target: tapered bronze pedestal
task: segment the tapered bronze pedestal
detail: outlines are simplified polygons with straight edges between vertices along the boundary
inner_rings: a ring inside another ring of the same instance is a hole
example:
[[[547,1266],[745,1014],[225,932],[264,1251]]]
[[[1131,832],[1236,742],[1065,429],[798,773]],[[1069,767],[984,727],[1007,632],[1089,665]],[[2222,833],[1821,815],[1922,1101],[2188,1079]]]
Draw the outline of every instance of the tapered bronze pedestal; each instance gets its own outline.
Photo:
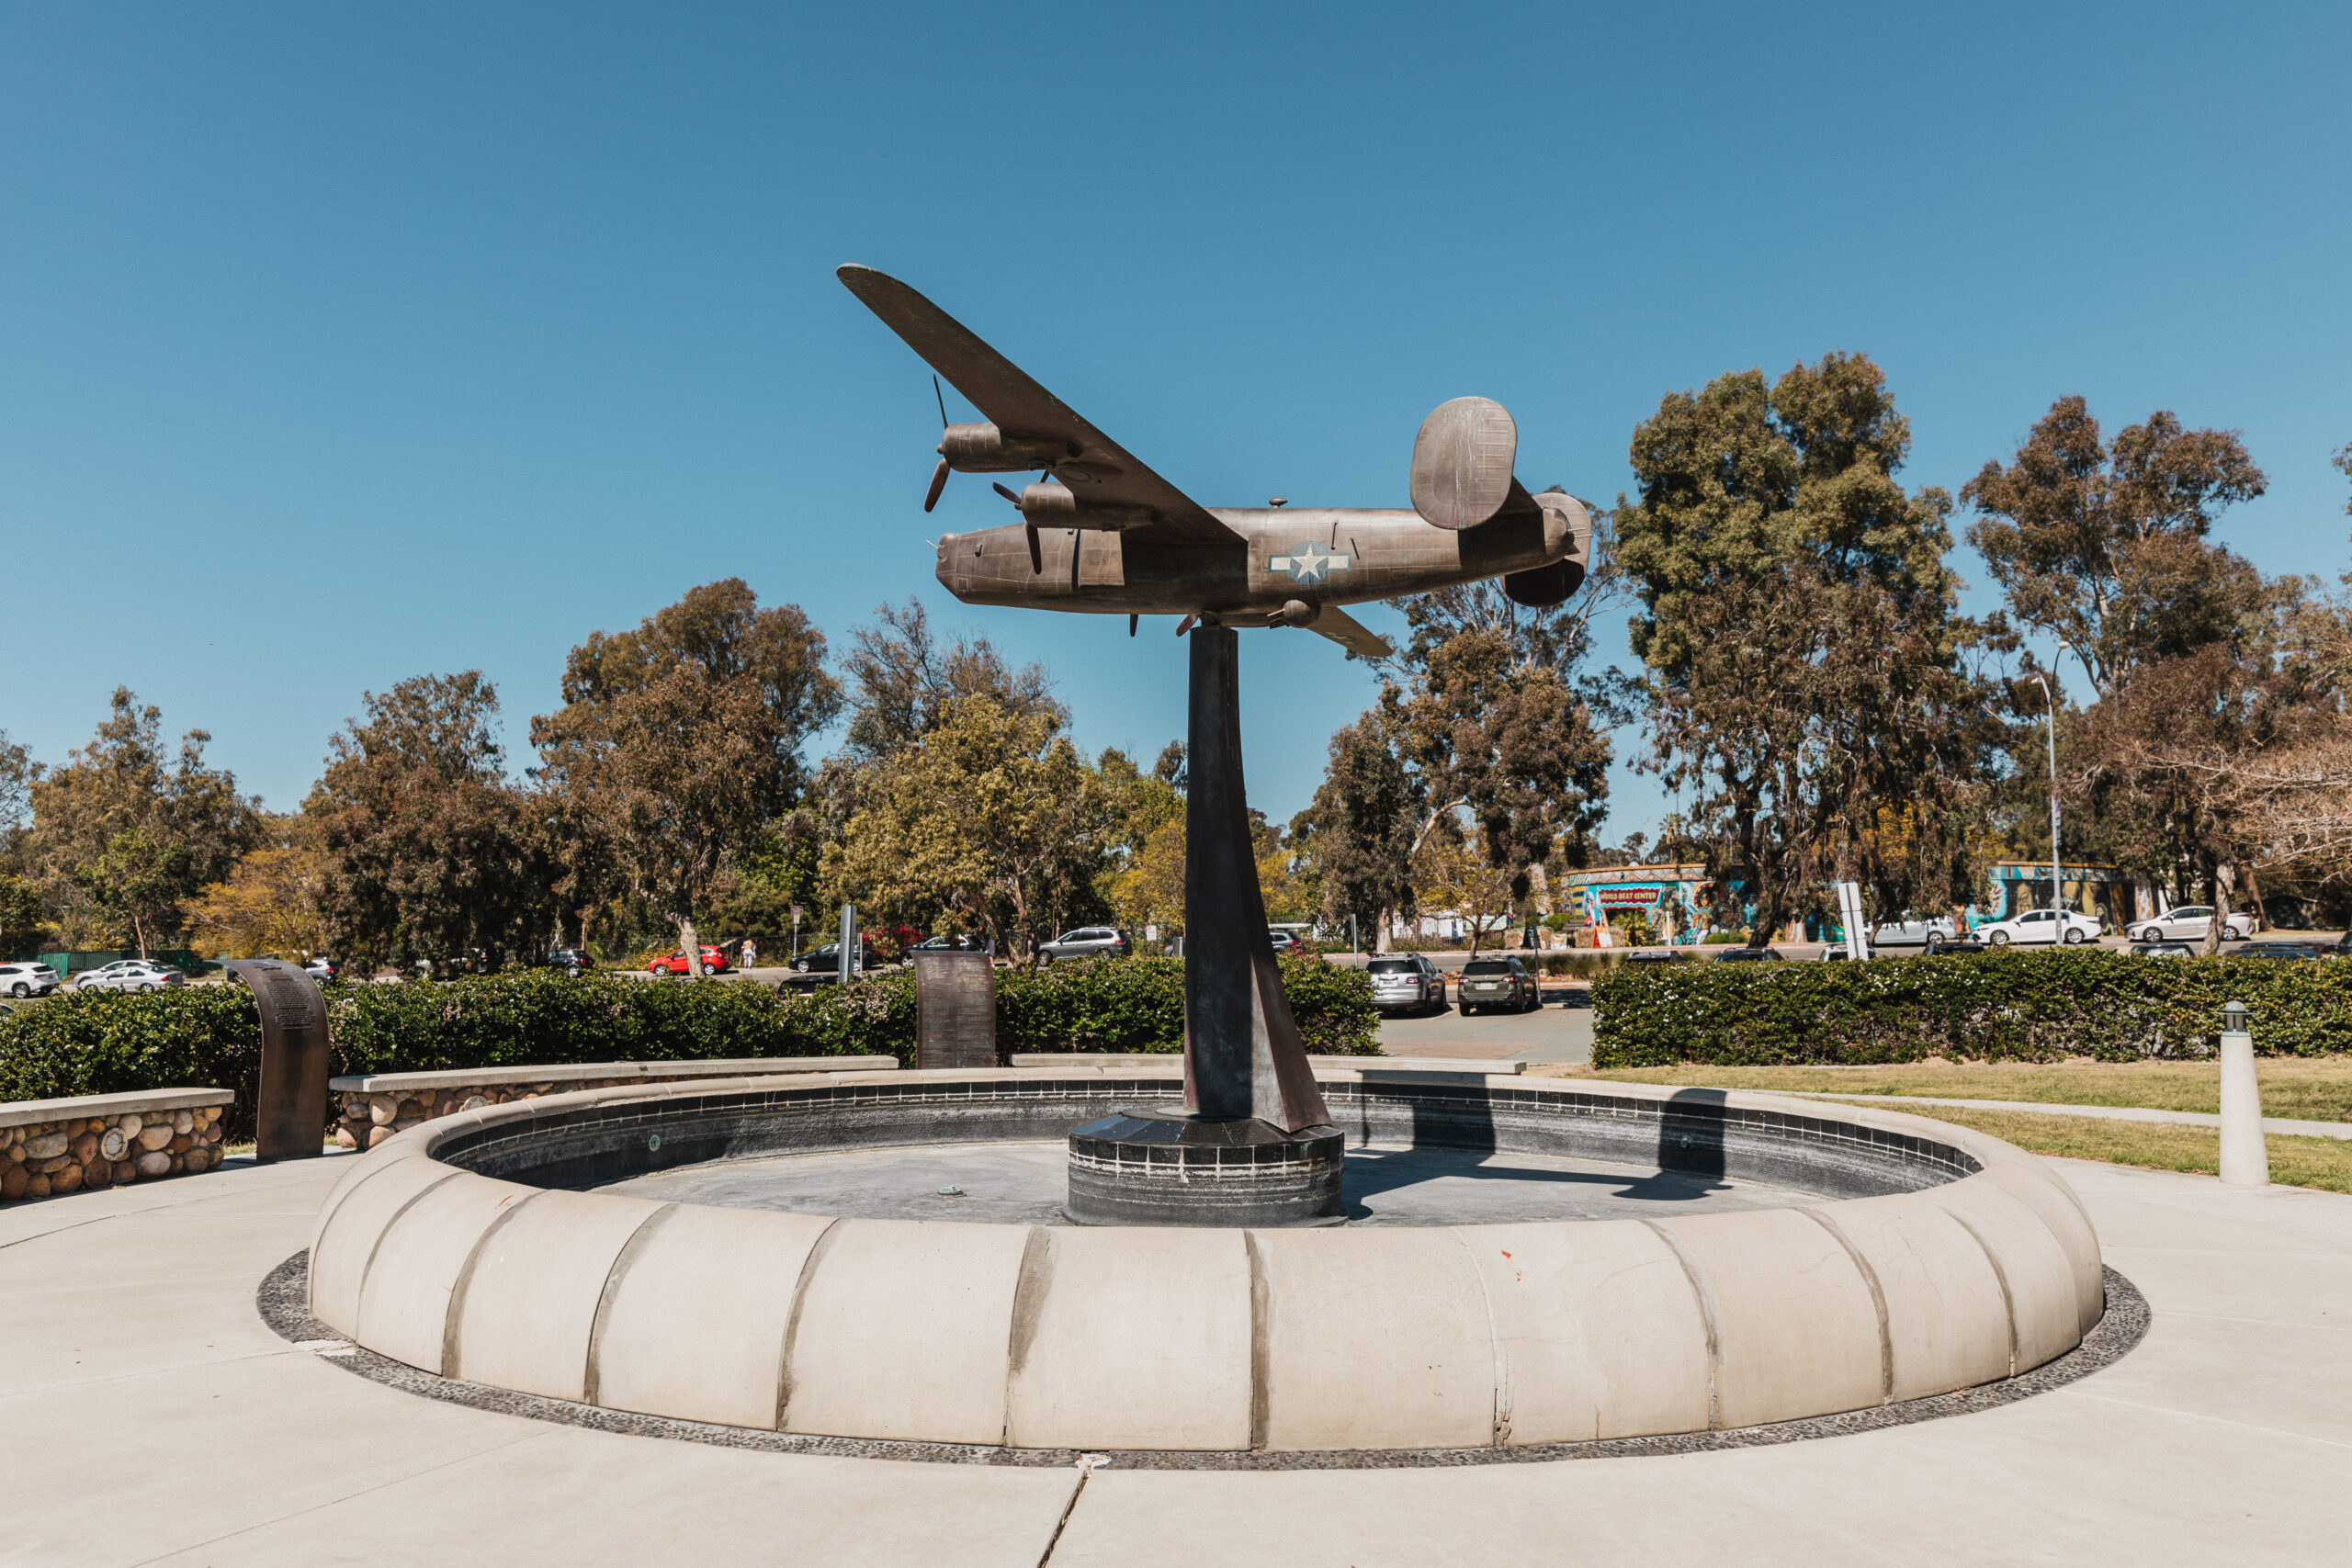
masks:
[[[1186,882],[1184,1107],[1146,1106],[1080,1127],[1070,1134],[1069,1216],[1080,1223],[1237,1225],[1325,1224],[1340,1219],[1341,1138],[1330,1122],[1286,1000],[1273,954],[1248,823],[1238,731],[1237,632],[1205,624],[1191,633]]]

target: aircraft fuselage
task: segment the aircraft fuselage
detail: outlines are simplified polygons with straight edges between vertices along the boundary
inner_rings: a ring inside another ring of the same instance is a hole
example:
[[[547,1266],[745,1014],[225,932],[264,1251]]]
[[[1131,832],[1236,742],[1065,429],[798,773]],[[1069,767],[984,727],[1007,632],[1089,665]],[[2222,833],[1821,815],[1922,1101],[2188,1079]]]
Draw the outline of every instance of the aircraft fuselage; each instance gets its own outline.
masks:
[[[1546,494],[1542,507],[1457,531],[1433,526],[1413,510],[1329,508],[1207,509],[1239,537],[1229,545],[1162,542],[1104,529],[1039,528],[1039,563],[1034,570],[1026,529],[1020,524],[944,536],[937,543],[936,578],[963,603],[1103,614],[1273,615],[1288,603],[1346,605],[1411,594],[1571,560],[1581,569],[1590,529],[1580,506]]]

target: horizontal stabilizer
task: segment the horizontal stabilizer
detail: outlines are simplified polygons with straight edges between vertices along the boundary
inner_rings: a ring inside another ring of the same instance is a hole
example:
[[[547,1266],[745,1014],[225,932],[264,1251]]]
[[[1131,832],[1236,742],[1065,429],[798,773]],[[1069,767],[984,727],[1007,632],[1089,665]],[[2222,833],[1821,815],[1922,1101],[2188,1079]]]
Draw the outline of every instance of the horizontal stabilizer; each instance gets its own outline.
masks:
[[[1334,604],[1320,605],[1314,619],[1307,623],[1307,628],[1339,644],[1355,655],[1370,660],[1391,657],[1395,649],[1390,642],[1369,630]]]

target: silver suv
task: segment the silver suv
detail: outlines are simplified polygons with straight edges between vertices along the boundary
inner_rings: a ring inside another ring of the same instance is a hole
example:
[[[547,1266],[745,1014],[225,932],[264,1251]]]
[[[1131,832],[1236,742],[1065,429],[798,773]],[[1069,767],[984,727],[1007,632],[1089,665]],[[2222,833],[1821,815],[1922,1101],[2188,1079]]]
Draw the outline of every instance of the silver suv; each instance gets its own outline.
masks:
[[[1374,956],[1367,965],[1372,987],[1374,1007],[1383,1012],[1404,1010],[1440,1012],[1446,1005],[1444,980],[1433,963],[1421,954]]]
[[[1101,955],[1125,957],[1131,954],[1133,947],[1125,934],[1112,927],[1088,927],[1067,931],[1054,941],[1040,944],[1039,954],[1050,961]]]
[[[49,995],[58,985],[61,979],[56,971],[44,962],[0,964],[0,994],[17,998]]]

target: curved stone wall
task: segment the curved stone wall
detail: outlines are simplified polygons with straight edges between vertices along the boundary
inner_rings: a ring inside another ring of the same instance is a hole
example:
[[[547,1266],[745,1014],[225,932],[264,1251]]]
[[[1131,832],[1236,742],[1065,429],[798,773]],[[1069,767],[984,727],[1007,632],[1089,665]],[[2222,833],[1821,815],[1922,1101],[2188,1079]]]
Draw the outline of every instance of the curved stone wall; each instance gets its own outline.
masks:
[[[850,1219],[679,1203],[566,1190],[677,1164],[824,1148],[1057,1135],[1109,1108],[1168,1092],[1164,1073],[1061,1068],[833,1075],[594,1091],[468,1112],[403,1132],[356,1163],[323,1204],[310,1258],[312,1313],[369,1349],[442,1376],[650,1415],[847,1438],[1080,1449],[1293,1450],[1445,1448],[1638,1437],[1793,1420],[1938,1393],[2023,1372],[2071,1349],[2103,1311],[2099,1245],[2073,1192],[2041,1162],[1997,1140],[1922,1118],[1772,1097],[1495,1077],[1317,1072],[1329,1103],[1351,1138],[1463,1144],[1714,1169],[1824,1195],[1799,1207],[1641,1220],[1257,1232]]]

